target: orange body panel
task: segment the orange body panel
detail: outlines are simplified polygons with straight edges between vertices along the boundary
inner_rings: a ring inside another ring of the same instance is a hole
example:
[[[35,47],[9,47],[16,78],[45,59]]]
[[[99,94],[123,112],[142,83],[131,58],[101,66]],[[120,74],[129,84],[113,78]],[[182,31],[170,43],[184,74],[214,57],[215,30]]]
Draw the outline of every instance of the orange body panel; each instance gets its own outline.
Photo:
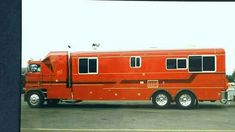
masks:
[[[189,49],[185,50],[161,50],[131,51],[109,52],[75,52],[70,54],[70,63],[68,63],[68,56],[67,52],[50,52],[46,58],[40,62],[36,62],[30,61],[29,64],[34,63],[40,64],[41,68],[41,73],[26,73],[26,90],[37,89],[43,89],[47,91],[47,98],[58,99],[96,100],[149,100],[154,92],[158,90],[164,90],[170,93],[170,94],[174,100],[175,95],[182,90],[187,89],[193,92],[196,96],[198,100],[220,100],[220,91],[225,91],[227,87],[226,83],[225,66],[225,53],[223,49]],[[166,69],[166,58],[184,58],[188,59],[189,55],[216,55],[216,72],[195,73],[189,72],[188,68],[181,70],[172,70]],[[98,74],[79,74],[79,57],[97,57],[98,63]],[[141,56],[141,68],[130,68],[130,56]],[[71,71],[71,81],[72,87],[67,87],[68,77],[68,67]],[[151,80],[156,80],[154,84],[151,84]]]

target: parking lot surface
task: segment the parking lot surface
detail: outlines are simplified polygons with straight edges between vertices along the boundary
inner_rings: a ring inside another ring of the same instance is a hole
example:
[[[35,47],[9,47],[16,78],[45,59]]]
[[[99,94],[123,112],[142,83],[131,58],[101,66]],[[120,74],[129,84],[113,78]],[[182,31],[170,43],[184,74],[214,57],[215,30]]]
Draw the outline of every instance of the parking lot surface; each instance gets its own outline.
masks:
[[[199,103],[199,107],[191,110],[182,110],[177,108],[175,104],[172,104],[168,109],[158,109],[153,107],[150,101],[85,101],[78,104],[68,104],[62,103],[52,107],[45,105],[41,108],[30,108],[22,97],[21,102],[21,132],[42,131],[111,131],[235,131],[235,102],[230,102],[232,103],[224,105],[217,102],[205,102]]]

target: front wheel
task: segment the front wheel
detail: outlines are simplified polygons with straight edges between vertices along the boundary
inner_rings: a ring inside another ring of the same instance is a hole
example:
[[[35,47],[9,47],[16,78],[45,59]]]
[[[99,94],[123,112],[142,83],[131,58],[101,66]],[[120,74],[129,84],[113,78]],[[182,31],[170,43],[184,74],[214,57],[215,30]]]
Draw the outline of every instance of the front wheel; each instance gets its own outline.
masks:
[[[196,102],[196,106],[197,104],[196,99],[194,95],[190,92],[186,91],[182,91],[184,92],[180,92],[176,97],[176,103],[179,108],[187,109],[192,108],[195,104]]]
[[[44,102],[44,97],[41,92],[37,91],[32,91],[28,93],[27,96],[27,101],[28,105],[32,108],[37,108],[41,107]]]
[[[169,94],[168,94],[165,92],[158,92],[152,96],[152,102],[156,107],[160,108],[164,108],[168,107],[171,101]]]

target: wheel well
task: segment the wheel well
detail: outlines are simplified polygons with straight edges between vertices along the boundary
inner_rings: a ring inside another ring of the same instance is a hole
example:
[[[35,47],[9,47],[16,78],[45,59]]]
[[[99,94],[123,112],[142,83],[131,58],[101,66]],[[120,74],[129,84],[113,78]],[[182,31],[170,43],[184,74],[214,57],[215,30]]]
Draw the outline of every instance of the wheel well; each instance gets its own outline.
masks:
[[[27,97],[30,92],[34,92],[35,91],[40,93],[44,98],[44,100],[47,96],[47,90],[45,89],[29,89],[24,95],[24,101],[28,100],[27,99]]]
[[[188,89],[183,89],[179,91],[178,91],[175,97],[174,96],[174,101],[178,95],[183,92],[188,92],[192,94],[195,98],[196,100],[197,98],[198,97],[194,94],[195,93]]]
[[[149,99],[151,100],[153,96],[154,95],[160,92],[164,92],[169,95],[170,99],[172,100],[172,98],[171,94],[169,94],[169,92],[165,90],[161,89],[162,90],[158,90],[153,93],[150,97]]]

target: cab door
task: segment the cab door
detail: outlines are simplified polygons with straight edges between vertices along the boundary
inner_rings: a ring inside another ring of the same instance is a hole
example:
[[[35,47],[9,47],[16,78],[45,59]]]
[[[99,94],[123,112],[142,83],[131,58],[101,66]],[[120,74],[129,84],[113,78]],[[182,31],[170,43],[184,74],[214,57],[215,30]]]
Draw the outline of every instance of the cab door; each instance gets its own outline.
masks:
[[[28,85],[27,87],[33,88],[37,88],[41,86],[41,79],[42,81],[41,72],[41,68],[40,64],[32,63],[34,64],[29,64],[28,68],[28,72],[26,74],[26,81]]]

